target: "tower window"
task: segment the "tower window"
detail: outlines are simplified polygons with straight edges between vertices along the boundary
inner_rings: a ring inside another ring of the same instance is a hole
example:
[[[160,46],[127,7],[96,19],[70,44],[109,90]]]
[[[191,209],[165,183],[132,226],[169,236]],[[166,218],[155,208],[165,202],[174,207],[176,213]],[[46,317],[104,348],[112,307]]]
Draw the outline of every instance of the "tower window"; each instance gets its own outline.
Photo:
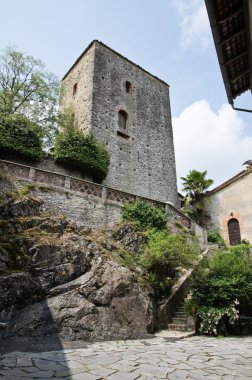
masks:
[[[126,92],[129,93],[131,92],[131,87],[132,89],[131,82],[127,81],[126,81],[125,84]]]
[[[126,112],[122,110],[120,110],[118,114],[118,125],[119,129],[126,130],[127,128],[127,120],[128,116]]]
[[[73,94],[74,96],[77,92],[77,83],[75,83],[73,87]]]

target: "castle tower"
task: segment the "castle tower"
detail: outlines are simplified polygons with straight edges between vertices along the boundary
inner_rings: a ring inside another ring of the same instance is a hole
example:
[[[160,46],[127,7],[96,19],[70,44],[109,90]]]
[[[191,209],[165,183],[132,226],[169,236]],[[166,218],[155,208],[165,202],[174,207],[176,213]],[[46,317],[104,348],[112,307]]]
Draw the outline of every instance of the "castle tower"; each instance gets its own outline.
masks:
[[[164,82],[122,56],[99,41],[93,41],[77,60],[63,78],[64,94],[62,101],[62,109],[69,106],[73,107],[76,125],[83,131],[91,131],[97,138],[105,143],[111,153],[111,160],[109,172],[104,184],[110,187],[141,196],[178,205],[175,161],[169,95],[169,86]]]

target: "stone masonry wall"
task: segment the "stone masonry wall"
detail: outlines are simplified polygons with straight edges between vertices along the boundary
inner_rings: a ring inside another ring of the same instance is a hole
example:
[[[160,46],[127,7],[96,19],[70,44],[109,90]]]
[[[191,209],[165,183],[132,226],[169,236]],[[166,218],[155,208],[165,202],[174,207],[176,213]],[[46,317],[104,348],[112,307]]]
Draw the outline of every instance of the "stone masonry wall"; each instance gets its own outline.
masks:
[[[63,100],[63,108],[69,104],[74,104],[76,123],[80,129],[91,130],[96,137],[107,145],[111,153],[111,161],[109,173],[104,183],[107,186],[148,198],[152,198],[164,202],[169,202],[178,208],[178,201],[174,152],[169,95],[169,86],[98,41],[94,41],[77,61],[73,67],[63,79],[65,94]],[[123,131],[118,129],[118,113],[121,109],[128,114],[127,129]],[[77,82],[77,91],[75,97],[73,93],[73,86]],[[125,87],[128,81],[129,88]]]
[[[179,223],[188,228],[191,228],[191,220],[178,210],[171,205],[146,198],[138,197],[132,194],[124,192],[83,180],[65,175],[31,167],[8,161],[0,160],[0,175],[9,177],[14,179],[16,185],[20,190],[28,183],[32,183],[36,184],[36,194],[43,199],[45,205],[45,209],[56,214],[61,214],[73,220],[78,224],[83,224],[87,228],[104,228],[112,225],[120,221],[121,209],[124,203],[138,199],[141,199],[166,209],[169,219]],[[6,192],[11,190],[6,188]]]
[[[164,202],[168,201],[178,206],[176,179],[176,174],[169,97],[169,86],[155,78],[104,46],[96,42],[94,76],[92,130],[98,138],[106,143],[111,153],[111,162],[108,176],[105,180],[105,184],[122,190],[142,196],[156,199]],[[128,114],[126,135],[124,135],[118,131],[118,113],[122,109]],[[126,85],[127,80],[132,87],[127,93]]]
[[[94,48],[90,48],[81,59],[69,72],[63,81],[62,91],[61,110],[63,111],[69,107],[71,107],[74,113],[76,126],[82,130],[86,132],[91,130],[93,87],[94,59]],[[75,84],[76,86],[75,90],[74,88]]]

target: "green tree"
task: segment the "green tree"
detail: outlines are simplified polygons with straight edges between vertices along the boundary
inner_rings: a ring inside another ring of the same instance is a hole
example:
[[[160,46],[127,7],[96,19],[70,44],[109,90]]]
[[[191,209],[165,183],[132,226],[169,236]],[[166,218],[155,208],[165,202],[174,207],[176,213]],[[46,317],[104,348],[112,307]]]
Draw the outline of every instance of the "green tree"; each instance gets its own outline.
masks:
[[[0,116],[5,117],[5,116],[18,115],[25,117],[37,126],[36,131],[39,137],[43,139],[44,143],[48,145],[52,144],[55,134],[58,113],[58,109],[60,88],[59,82],[53,74],[45,70],[45,66],[41,61],[23,53],[12,47],[7,47],[0,55]]]
[[[207,171],[200,172],[194,169],[190,171],[186,177],[181,177],[183,184],[182,182],[183,187],[182,191],[186,192],[185,201],[185,205],[190,215],[191,210],[191,216],[195,217],[196,221],[200,223],[202,220],[203,201],[205,192],[213,183],[213,179],[206,179]]]
[[[0,117],[0,148],[1,156],[9,153],[35,160],[39,160],[43,156],[42,143],[41,139],[36,132],[37,128],[38,127],[22,115],[12,115]]]

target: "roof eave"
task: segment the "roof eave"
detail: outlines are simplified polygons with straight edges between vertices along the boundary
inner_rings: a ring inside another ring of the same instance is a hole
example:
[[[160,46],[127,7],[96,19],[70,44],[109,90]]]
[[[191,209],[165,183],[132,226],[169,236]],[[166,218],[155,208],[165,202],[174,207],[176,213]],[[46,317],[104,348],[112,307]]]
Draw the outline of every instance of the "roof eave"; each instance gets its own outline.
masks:
[[[211,0],[205,0],[206,5],[209,17],[210,24],[213,36],[215,46],[219,63],[222,76],[225,88],[229,103],[233,106],[233,99],[226,68],[224,64],[225,61],[222,52],[220,45],[220,38],[216,20],[215,17],[213,7]]]
[[[247,36],[249,43],[248,49],[249,53],[249,59],[250,77],[250,91],[252,91],[252,0],[248,0],[247,2],[247,6],[246,19],[245,18],[247,29]]]
[[[244,13],[245,19],[245,26],[243,30],[245,32],[248,43],[248,51],[250,75],[249,79],[249,83],[247,88],[240,88],[239,91],[232,91],[231,84],[232,79],[229,77],[225,60],[223,53],[222,46],[223,42],[221,39],[218,20],[216,19],[214,9],[214,5],[212,0],[205,0],[207,10],[213,37],[218,59],[221,72],[227,96],[229,102],[233,107],[235,98],[245,92],[249,89],[251,90],[252,77],[251,54],[251,43],[252,39],[251,30],[252,0],[245,0],[241,5],[241,9]]]
[[[211,190],[206,192],[206,196],[210,196],[222,190],[228,186],[232,184],[243,177],[251,173],[252,171],[252,167],[251,169],[247,169],[240,172],[234,176],[232,177],[228,180],[224,182],[215,188]]]

